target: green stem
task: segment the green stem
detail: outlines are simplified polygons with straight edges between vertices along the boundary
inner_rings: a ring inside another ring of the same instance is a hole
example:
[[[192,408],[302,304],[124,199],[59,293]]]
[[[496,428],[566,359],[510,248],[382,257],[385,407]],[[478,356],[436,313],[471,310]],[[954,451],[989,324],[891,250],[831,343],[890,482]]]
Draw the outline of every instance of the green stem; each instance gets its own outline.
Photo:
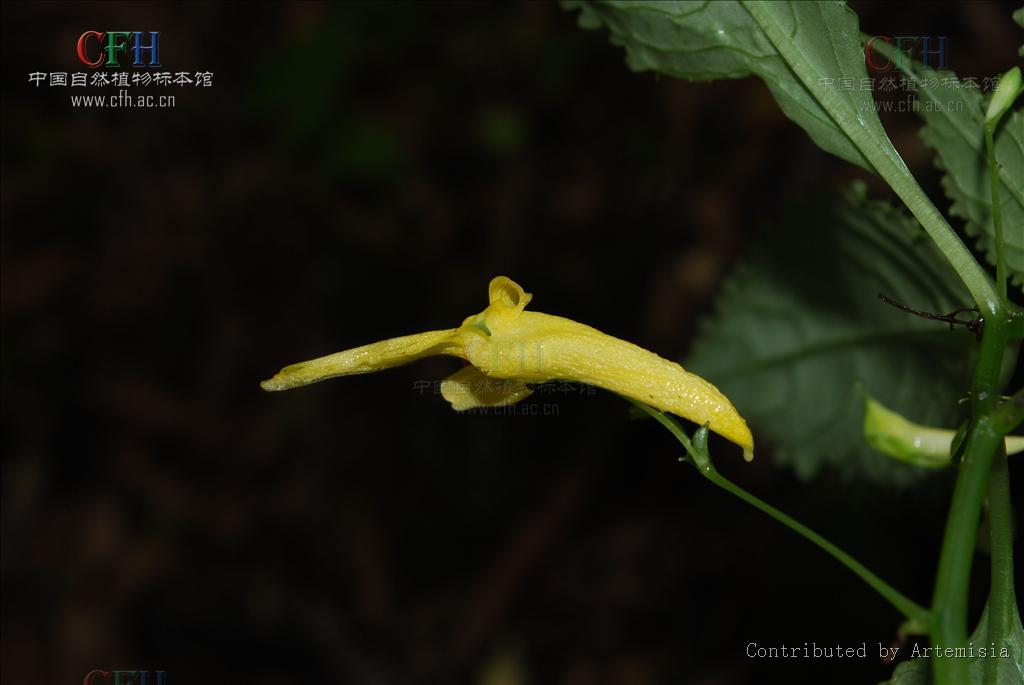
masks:
[[[861,154],[897,194],[929,235],[968,288],[984,317],[999,310],[999,301],[991,279],[918,184],[884,132],[867,125],[864,118],[868,114],[855,111],[839,90],[815,87],[821,78],[836,75],[824,73],[804,55],[804,35],[788,31],[779,23],[771,5],[767,3],[742,0],[742,4],[807,90],[818,102]]]
[[[1024,338],[1024,311],[1011,303],[1008,305],[1009,313],[1009,337],[1014,340]]]
[[[991,414],[999,397],[999,375],[1008,337],[1008,327],[1005,316],[998,315],[986,318],[980,353],[971,388],[972,420],[951,504],[941,552],[932,605],[931,635],[934,643],[947,647],[965,647],[967,643],[967,603],[970,578],[982,501],[987,488],[994,455],[1003,444],[1003,437],[993,424]],[[968,659],[933,659],[936,685],[959,685],[968,681]]]
[[[924,630],[929,624],[929,611],[907,597],[887,583],[857,560],[816,532],[725,478],[713,468],[701,472],[707,479],[788,527],[822,549],[849,569],[877,592],[902,614],[916,629]]]
[[[991,582],[988,621],[988,639],[998,645],[1004,645],[1008,636],[1014,630],[1017,619],[1013,564],[1013,527],[1008,465],[1005,450],[1000,448],[995,456],[989,480],[989,517],[991,564]],[[997,682],[998,660],[988,659],[985,664],[984,685],[993,685]]]
[[[702,429],[692,441],[675,419],[646,405],[631,400],[634,405],[666,427],[683,446],[689,456],[689,460],[705,478],[780,522],[819,547],[852,571],[897,609],[908,621],[907,631],[912,633],[926,631],[929,624],[929,611],[902,594],[853,557],[813,530],[730,481],[720,474],[713,465],[706,450],[706,429]]]
[[[689,437],[677,421],[659,410],[626,397],[621,396],[640,410],[656,420],[663,426],[682,444],[689,456],[691,461],[699,470],[703,470],[709,462],[701,452],[695,449]]]
[[[991,195],[992,216],[995,230],[996,268],[997,273],[996,280],[998,292],[1003,303],[1007,303],[1007,278],[1004,253],[1003,225],[1001,218],[1001,210],[998,187],[999,179],[994,149],[994,126],[998,121],[985,123],[984,133],[989,170]]]
[[[982,498],[985,491],[993,458],[999,439],[986,421],[975,424],[967,443],[963,466],[959,474],[951,505],[941,552],[932,607],[933,620],[931,633],[933,642],[944,647],[965,646],[967,641],[967,598]],[[933,664],[937,685],[965,683],[967,679],[967,661],[962,659],[936,659]]]
[[[999,404],[993,411],[992,415],[994,428],[1004,436],[1008,434],[1024,421],[1024,388],[1020,388],[1016,393]]]

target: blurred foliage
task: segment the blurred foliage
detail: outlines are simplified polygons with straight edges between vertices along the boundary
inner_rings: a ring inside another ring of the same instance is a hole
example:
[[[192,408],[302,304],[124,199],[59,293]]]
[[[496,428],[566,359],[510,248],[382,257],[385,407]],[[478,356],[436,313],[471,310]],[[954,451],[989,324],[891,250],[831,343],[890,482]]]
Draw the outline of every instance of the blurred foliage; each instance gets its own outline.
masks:
[[[713,317],[706,324],[684,366],[716,383],[750,421],[756,436],[764,436],[773,445],[775,458],[807,479],[827,465],[849,474],[859,473],[891,485],[909,485],[930,472],[892,460],[869,447],[862,437],[863,401],[858,384],[898,413],[924,425],[955,427],[961,419],[958,401],[968,384],[975,335],[961,329],[951,332],[943,323],[919,319],[879,301],[877,292],[921,310],[943,313],[966,306],[971,299],[953,271],[918,224],[906,213],[883,202],[867,200],[863,186],[840,194],[827,195],[793,208],[778,226],[767,232],[749,257],[722,286]]]
[[[1023,28],[1024,28],[1024,7],[1020,7],[1014,12],[1012,16],[1015,22]],[[1017,53],[1024,58],[1024,44],[1022,44]]]

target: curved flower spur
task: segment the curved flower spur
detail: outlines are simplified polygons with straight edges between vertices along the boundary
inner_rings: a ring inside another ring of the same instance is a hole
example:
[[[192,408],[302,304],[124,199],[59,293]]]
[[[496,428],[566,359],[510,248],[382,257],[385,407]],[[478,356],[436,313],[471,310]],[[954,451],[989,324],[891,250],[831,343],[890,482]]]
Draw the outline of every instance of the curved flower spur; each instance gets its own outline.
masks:
[[[368,373],[399,366],[427,356],[448,355],[462,358],[471,364],[442,381],[441,393],[456,410],[509,405],[521,401],[533,393],[527,384],[558,380],[579,382],[599,387],[703,425],[741,447],[746,461],[753,459],[753,438],[748,426],[728,399],[711,383],[676,364],[638,346],[569,319],[524,309],[533,297],[512,280],[500,275],[489,283],[489,306],[479,314],[466,318],[458,328],[409,335],[370,344],[286,367],[260,386],[267,391],[285,390],[340,376]]]

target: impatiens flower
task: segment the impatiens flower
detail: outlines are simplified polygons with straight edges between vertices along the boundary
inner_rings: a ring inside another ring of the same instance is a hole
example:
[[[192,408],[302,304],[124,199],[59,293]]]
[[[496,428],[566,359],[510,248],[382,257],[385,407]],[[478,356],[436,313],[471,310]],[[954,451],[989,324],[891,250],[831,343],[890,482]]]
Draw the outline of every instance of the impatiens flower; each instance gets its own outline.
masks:
[[[339,376],[368,373],[402,365],[427,356],[448,355],[462,358],[471,364],[444,380],[440,391],[456,410],[509,405],[528,397],[532,392],[528,384],[557,380],[578,382],[599,387],[700,424],[742,447],[745,460],[753,458],[753,438],[747,424],[730,402],[714,385],[676,364],[642,348],[567,318],[524,310],[532,297],[510,278],[498,276],[489,283],[489,306],[480,313],[465,319],[460,327],[390,339],[284,367],[275,377],[260,383],[264,391],[285,390]]]
[[[865,404],[863,434],[866,442],[880,452],[896,459],[916,466],[933,467],[947,467],[952,463],[951,448],[957,431],[930,427],[912,422],[882,404],[865,393]],[[1024,452],[1024,436],[1006,436],[1005,447],[1008,455]]]

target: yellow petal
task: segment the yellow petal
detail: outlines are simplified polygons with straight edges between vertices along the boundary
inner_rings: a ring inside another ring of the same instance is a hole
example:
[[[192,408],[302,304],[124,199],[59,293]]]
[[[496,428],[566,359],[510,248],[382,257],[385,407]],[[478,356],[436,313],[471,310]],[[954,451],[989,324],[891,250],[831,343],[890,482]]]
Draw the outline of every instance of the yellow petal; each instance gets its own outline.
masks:
[[[496,407],[514,404],[533,394],[524,382],[491,378],[472,366],[467,366],[444,380],[441,385],[441,391],[444,398],[450,402],[453,408],[457,411],[486,407]]]
[[[263,390],[278,391],[306,385],[334,377],[368,373],[402,365],[423,357],[435,355],[449,355],[463,357],[460,339],[462,335],[457,328],[422,333],[385,340],[285,367],[272,378],[261,383]]]
[[[609,390],[700,424],[742,447],[747,461],[753,457],[753,437],[745,421],[726,397],[710,382],[645,349],[569,319],[537,312],[522,311],[530,296],[510,279],[499,277],[491,282],[490,292],[491,306],[479,315],[466,320],[466,324],[490,334],[465,337],[465,357],[487,376],[530,382],[557,380],[577,381]]]
[[[489,283],[489,305],[482,313],[466,318],[460,328],[418,334],[379,342],[284,368],[275,377],[261,384],[265,390],[284,390],[338,376],[372,372],[404,364],[425,356],[443,354],[465,358],[476,368],[459,371],[444,382],[441,393],[458,409],[509,404],[525,398],[530,392],[525,383],[558,380],[576,381],[606,389],[704,425],[742,447],[748,461],[753,455],[753,440],[749,427],[726,397],[712,384],[676,364],[642,348],[571,320],[524,309],[533,297],[508,277],[498,276]],[[476,382],[488,378],[515,382],[509,386],[486,387]]]

